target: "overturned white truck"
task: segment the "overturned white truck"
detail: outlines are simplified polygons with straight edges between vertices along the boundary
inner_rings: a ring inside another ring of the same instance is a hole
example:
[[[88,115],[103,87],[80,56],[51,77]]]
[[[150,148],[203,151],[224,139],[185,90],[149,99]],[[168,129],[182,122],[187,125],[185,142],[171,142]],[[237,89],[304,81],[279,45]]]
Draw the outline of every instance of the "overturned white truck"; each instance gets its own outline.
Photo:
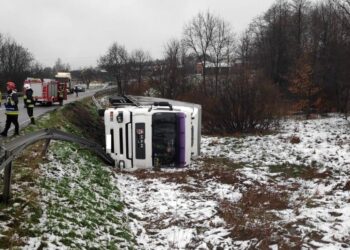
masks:
[[[201,105],[159,98],[135,96],[119,96],[117,97],[111,97],[109,101],[112,106],[104,111],[104,117],[106,141],[106,151],[115,161],[115,165],[121,169],[126,170],[130,170],[169,167],[184,167],[189,165],[191,160],[200,154],[201,127]]]

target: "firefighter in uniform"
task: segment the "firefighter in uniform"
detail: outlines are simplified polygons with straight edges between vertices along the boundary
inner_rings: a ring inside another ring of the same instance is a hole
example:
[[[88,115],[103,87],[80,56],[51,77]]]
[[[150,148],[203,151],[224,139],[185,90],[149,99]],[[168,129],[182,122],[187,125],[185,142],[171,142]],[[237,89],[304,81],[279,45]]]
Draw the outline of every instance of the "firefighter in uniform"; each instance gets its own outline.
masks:
[[[5,103],[6,113],[5,111],[6,117],[6,124],[4,129],[1,134],[1,135],[6,137],[9,129],[11,125],[12,122],[15,126],[15,130],[14,135],[19,135],[19,130],[18,117],[19,113],[18,108],[18,97],[16,91],[16,87],[15,83],[11,82],[7,82],[7,97]]]
[[[74,91],[76,93],[76,97],[78,97],[78,92],[79,92],[77,84],[76,86],[75,84]]]
[[[31,124],[35,124],[35,120],[33,114],[34,104],[35,102],[33,98],[33,91],[31,88],[30,84],[26,83],[24,85],[25,92],[23,98],[25,107],[27,108],[27,113],[31,121]]]
[[[60,106],[64,105],[63,104],[64,96],[64,89],[63,85],[59,84],[58,89],[58,98]]]

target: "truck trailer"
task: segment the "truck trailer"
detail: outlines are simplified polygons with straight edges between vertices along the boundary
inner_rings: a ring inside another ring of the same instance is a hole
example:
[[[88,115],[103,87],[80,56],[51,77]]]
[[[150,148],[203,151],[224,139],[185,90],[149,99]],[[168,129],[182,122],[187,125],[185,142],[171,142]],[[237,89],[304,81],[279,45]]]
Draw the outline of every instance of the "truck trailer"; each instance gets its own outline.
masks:
[[[196,158],[200,153],[201,127],[201,105],[159,98],[135,96],[119,96],[110,98],[111,107],[99,113],[104,116],[105,129],[106,151],[114,160],[116,166],[123,170],[129,170],[159,168],[169,167],[178,168],[187,166],[191,163],[191,159]]]

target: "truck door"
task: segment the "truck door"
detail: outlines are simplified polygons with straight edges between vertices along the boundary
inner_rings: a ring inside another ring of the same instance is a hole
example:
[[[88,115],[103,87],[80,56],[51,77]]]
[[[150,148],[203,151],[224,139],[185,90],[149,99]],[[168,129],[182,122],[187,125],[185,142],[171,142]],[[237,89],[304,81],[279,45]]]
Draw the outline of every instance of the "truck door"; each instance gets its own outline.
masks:
[[[133,112],[132,126],[132,132],[134,137],[132,138],[133,160],[134,166],[137,166],[137,168],[152,168],[152,122],[150,114],[145,110],[141,111],[137,109],[137,112]],[[145,111],[147,112],[145,115]]]

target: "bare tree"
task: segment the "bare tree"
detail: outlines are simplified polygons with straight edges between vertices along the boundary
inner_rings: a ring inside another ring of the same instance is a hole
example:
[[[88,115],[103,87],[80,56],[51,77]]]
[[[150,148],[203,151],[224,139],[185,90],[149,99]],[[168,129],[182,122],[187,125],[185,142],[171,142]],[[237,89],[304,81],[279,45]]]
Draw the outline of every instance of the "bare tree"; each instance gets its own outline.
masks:
[[[254,35],[253,45],[254,43],[254,59],[256,62],[258,68],[263,69],[265,75],[269,77],[273,82],[277,84],[282,88],[286,89],[288,85],[288,76],[290,64],[292,63],[291,56],[291,48],[292,48],[290,36],[290,26],[291,14],[289,1],[283,0],[279,0],[261,17],[254,20],[254,22],[250,28]]]
[[[51,67],[44,67],[37,61],[32,64],[30,69],[29,76],[37,78],[45,79],[43,78],[54,78],[55,74],[55,73]]]
[[[189,49],[196,55],[198,60],[202,63],[203,69],[202,76],[203,74],[203,84],[204,92],[207,93],[206,80],[206,64],[208,60],[209,49],[212,44],[212,40],[214,35],[214,30],[216,26],[217,22],[215,17],[208,11],[204,14],[200,13],[196,16],[185,26],[184,31],[184,35],[183,42],[185,46]]]
[[[87,89],[89,89],[91,81],[93,81],[95,78],[96,74],[96,70],[94,68],[90,67],[86,68],[85,68],[81,70],[80,75],[80,76],[82,80],[86,85]]]
[[[165,77],[165,97],[170,98],[175,98],[178,93],[179,87],[182,83],[181,84],[182,67],[182,63],[183,49],[180,41],[175,39],[171,39],[165,46],[164,55],[165,53],[165,71],[164,69]]]
[[[150,61],[151,61],[151,57],[149,53],[150,52],[145,51],[141,49],[138,49],[131,52],[130,61],[133,74],[136,76],[138,83],[138,87],[140,87],[145,69],[145,68]]]
[[[331,108],[335,108],[338,112],[348,113],[350,84],[349,77],[350,58],[349,57],[350,48],[349,44],[350,36],[350,1],[338,0],[328,0],[330,1],[320,3],[315,6],[311,13],[311,47],[312,52],[314,56],[314,70],[316,79],[322,86],[327,103]]]
[[[237,52],[237,56],[243,65],[248,63],[250,61],[249,58],[251,54],[252,46],[253,40],[252,42],[251,34],[247,29],[241,36],[238,44],[236,54]]]
[[[31,53],[25,48],[18,44],[11,38],[0,35],[0,81],[6,81],[10,80],[15,81],[18,85],[19,89],[21,84],[22,83],[30,69],[31,64],[33,57]]]
[[[309,22],[308,12],[309,14],[310,12],[309,8],[310,4],[311,3],[307,0],[293,0],[291,3],[291,10],[292,14],[291,21],[291,35],[293,39],[294,54],[296,60],[296,62],[301,55],[302,57],[302,53],[306,51],[305,50],[307,45],[307,37],[309,29],[307,26]]]
[[[335,5],[335,6],[338,10],[338,15],[347,27],[349,30],[350,28],[350,0],[331,0]]]
[[[60,72],[66,72],[70,71],[70,65],[68,63],[66,64],[62,62],[61,58],[58,58],[55,63],[53,67],[53,70],[55,73]]]
[[[31,77],[40,78],[44,78],[42,77],[43,67],[39,62],[35,61],[36,62],[33,62],[30,68],[30,75]],[[51,77],[47,77],[45,78],[49,78]]]
[[[218,93],[218,80],[221,66],[224,66],[221,64],[226,64],[226,68],[231,66],[231,62],[233,58],[234,46],[234,35],[229,24],[220,18],[216,18],[216,24],[214,30],[213,37],[211,41],[210,52],[211,57],[214,62],[215,70],[214,74],[215,76],[215,95],[219,94]]]
[[[101,56],[99,60],[98,61],[99,67],[105,70],[111,74],[116,80],[118,85],[118,90],[119,94],[124,94],[127,79],[126,79],[128,72],[128,54],[124,46],[120,45],[116,42],[112,44],[112,45],[104,56]]]

